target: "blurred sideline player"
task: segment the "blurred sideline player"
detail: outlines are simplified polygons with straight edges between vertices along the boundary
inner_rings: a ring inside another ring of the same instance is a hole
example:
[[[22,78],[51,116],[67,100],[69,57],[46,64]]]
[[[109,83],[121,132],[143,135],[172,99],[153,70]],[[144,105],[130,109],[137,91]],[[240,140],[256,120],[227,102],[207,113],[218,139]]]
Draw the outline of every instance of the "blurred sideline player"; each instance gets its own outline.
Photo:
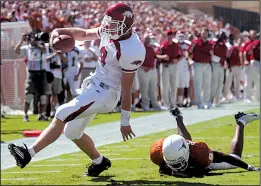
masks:
[[[83,59],[81,55],[80,56],[80,51],[78,47],[74,47],[73,50],[67,53],[65,53],[67,60],[67,64],[68,64],[67,68],[64,69],[64,81],[65,89],[67,94],[66,99],[68,103],[70,101],[78,95],[77,91],[75,90],[79,88],[79,81],[80,75],[82,71],[83,67]]]
[[[250,165],[241,160],[242,150],[243,152],[244,131],[244,127],[250,122],[259,119],[259,115],[253,113],[247,114],[240,112],[235,115],[237,125],[234,137],[231,143],[230,155],[217,151],[213,151],[208,147],[206,143],[202,142],[198,142],[192,141],[191,135],[187,130],[183,122],[183,118],[182,114],[178,108],[173,109],[169,111],[176,119],[177,123],[178,135],[175,134],[165,138],[155,141],[152,145],[150,151],[150,155],[151,161],[160,167],[159,172],[163,174],[171,175],[177,177],[204,177],[209,171],[214,170],[222,170],[235,168],[239,167],[249,171],[260,171],[260,168],[257,168]]]
[[[190,100],[188,90],[187,92],[186,101],[184,98],[184,90],[189,88],[190,82],[190,74],[189,63],[187,59],[185,54],[187,51],[191,42],[187,40],[186,41],[186,36],[184,32],[179,30],[176,34],[176,38],[175,38],[179,43],[183,52],[184,56],[181,57],[179,64],[179,70],[178,68],[179,75],[179,79],[177,96],[178,100],[177,101],[177,106],[181,107],[186,105],[190,105]]]
[[[82,41],[89,40],[96,40],[101,38],[101,44],[100,48],[101,54],[101,61],[97,66],[95,73],[85,79],[82,84],[82,93],[71,101],[59,106],[51,123],[41,134],[32,146],[28,148],[14,145],[16,144],[9,144],[8,147],[18,166],[24,168],[36,154],[58,139],[64,129],[64,134],[67,138],[72,140],[77,146],[91,158],[92,162],[85,174],[87,176],[97,176],[102,172],[111,167],[111,161],[99,153],[94,144],[93,140],[84,131],[87,125],[93,120],[97,113],[107,113],[113,110],[122,96],[120,131],[124,142],[135,136],[132,130],[130,123],[131,97],[131,91],[134,77],[138,67],[142,64],[145,58],[145,50],[144,46],[135,33],[132,33],[132,26],[134,23],[134,14],[132,8],[126,4],[122,3],[116,3],[107,9],[107,10],[100,27],[91,29],[71,28],[61,28],[53,30],[50,40],[51,44],[55,38],[63,34],[72,36],[76,40]]]

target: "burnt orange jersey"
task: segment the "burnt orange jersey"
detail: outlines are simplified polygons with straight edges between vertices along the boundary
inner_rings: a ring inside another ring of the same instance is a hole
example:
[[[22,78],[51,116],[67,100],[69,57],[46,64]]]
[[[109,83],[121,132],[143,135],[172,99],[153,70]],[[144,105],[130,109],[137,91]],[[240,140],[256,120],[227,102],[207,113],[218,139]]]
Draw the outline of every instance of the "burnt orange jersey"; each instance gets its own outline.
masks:
[[[188,140],[186,141],[188,142],[190,149],[190,158],[192,158],[193,159],[195,164],[203,168],[205,168],[209,166],[212,162],[213,160],[213,154],[211,150],[207,145],[206,143],[202,142],[196,142]]]
[[[203,168],[207,167],[212,163],[213,159],[213,154],[211,150],[207,145],[206,143],[202,142],[196,142],[188,140],[186,141],[188,142],[190,149],[190,158],[194,164],[195,163],[198,167],[199,166]],[[158,140],[153,143],[150,149],[150,158],[153,163],[160,166],[161,162],[164,160],[162,151],[163,143],[166,138],[163,138]]]

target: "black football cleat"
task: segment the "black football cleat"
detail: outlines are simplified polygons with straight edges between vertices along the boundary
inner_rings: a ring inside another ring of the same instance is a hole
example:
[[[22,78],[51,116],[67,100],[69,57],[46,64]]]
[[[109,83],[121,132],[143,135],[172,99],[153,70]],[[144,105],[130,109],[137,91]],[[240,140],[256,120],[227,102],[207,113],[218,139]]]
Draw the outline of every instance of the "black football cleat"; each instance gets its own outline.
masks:
[[[19,168],[24,168],[31,160],[31,156],[26,145],[24,144],[25,147],[23,147],[17,146],[13,144],[9,144],[8,147],[9,150],[12,156],[15,158],[17,166],[21,167]]]
[[[100,164],[96,164],[92,163],[88,168],[87,166],[88,170],[88,171],[84,173],[84,176],[96,177],[100,175],[99,174],[105,170],[106,170],[111,167],[111,162],[108,158],[104,157],[103,158],[103,159],[101,163]]]

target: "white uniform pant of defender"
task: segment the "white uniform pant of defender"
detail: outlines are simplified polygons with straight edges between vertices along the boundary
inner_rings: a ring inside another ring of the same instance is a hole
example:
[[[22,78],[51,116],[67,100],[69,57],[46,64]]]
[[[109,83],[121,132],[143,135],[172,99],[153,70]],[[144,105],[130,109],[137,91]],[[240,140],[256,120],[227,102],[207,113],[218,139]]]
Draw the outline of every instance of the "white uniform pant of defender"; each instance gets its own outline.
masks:
[[[230,71],[226,79],[224,90],[224,94],[227,99],[229,97],[227,96],[231,94],[231,89],[233,79],[234,81],[235,91],[235,95],[238,100],[240,97],[240,87],[242,76],[242,71],[243,71],[242,67],[238,66],[233,66],[231,69],[231,73]]]
[[[195,95],[196,103],[199,104],[210,104],[211,90],[211,86],[212,72],[211,65],[208,63],[201,63],[195,62],[194,65],[195,78],[194,85]],[[203,92],[203,96],[202,98],[202,94]]]
[[[70,89],[70,93],[71,91],[72,96],[76,96],[78,95],[76,89],[80,88],[79,87],[79,82],[74,80],[74,76],[67,76],[69,77],[64,77],[64,84],[68,84],[66,83],[68,82]]]
[[[99,86],[93,83],[90,83],[87,88],[83,91],[84,92],[69,102],[58,107],[55,117],[62,121],[66,123],[64,133],[66,137],[72,140],[81,138],[87,125],[91,122],[97,113],[107,113],[113,110],[117,104],[120,98],[120,92],[113,89],[105,90]]]
[[[222,94],[223,87],[224,75],[224,67],[223,67],[218,63],[212,62],[212,71],[213,69],[212,75],[212,79],[211,94],[211,98],[214,98],[214,103],[219,104]]]
[[[209,169],[216,170],[223,170],[230,169],[239,168],[235,166],[225,162],[221,162],[223,163],[211,163],[208,167]],[[232,156],[238,159],[241,159],[238,155],[234,154],[229,154]]]
[[[178,71],[179,75],[179,79],[178,88],[189,88],[190,78],[190,72],[188,67],[188,63],[186,59],[186,58],[183,57],[180,61],[178,65],[179,67]]]
[[[167,67],[163,67],[165,66],[163,64],[162,77],[162,95],[165,107],[176,107],[177,93],[178,84],[179,80],[178,68],[178,64],[171,64]]]
[[[152,69],[147,72],[146,73],[142,68],[142,67],[138,69],[138,76],[140,84],[140,89],[142,101],[142,106],[144,107],[148,107],[148,109],[150,105],[150,101],[151,101],[153,109],[159,106],[157,100],[157,73],[156,68]]]
[[[256,60],[252,61],[251,62],[246,68],[247,79],[246,92],[246,97],[247,99],[251,99],[251,96],[253,96],[255,91],[256,95],[257,100],[260,100],[260,67],[260,62]],[[252,85],[254,82],[254,88],[253,90]]]

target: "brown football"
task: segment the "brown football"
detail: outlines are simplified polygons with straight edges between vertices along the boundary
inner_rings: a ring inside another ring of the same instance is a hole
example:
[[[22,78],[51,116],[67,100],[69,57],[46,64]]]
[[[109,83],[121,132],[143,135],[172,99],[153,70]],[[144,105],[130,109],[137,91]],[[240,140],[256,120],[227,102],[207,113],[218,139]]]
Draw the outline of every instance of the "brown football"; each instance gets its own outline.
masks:
[[[53,44],[53,49],[57,51],[61,51],[62,53],[66,53],[72,51],[72,49],[73,49],[75,45],[75,41],[71,36],[67,35],[61,35],[59,36],[55,38],[54,37]]]

